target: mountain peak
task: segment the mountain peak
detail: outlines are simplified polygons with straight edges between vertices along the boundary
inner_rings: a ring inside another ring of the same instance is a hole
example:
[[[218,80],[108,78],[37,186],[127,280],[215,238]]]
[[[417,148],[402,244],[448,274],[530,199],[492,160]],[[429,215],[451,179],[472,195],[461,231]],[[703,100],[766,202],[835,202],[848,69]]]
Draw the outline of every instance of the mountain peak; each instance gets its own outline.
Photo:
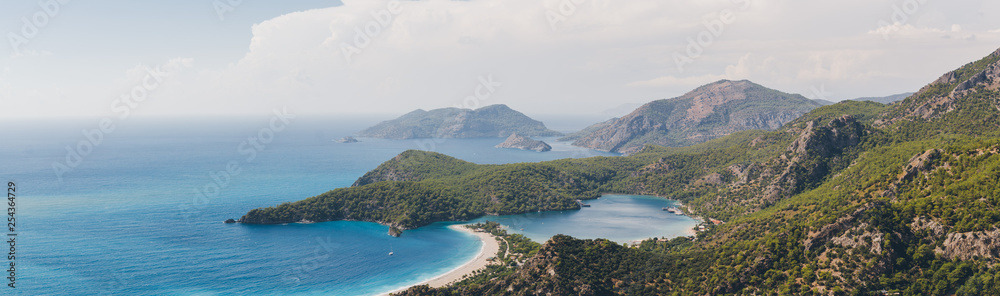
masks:
[[[762,87],[748,80],[731,80],[723,79],[715,82],[703,85],[689,92],[690,93],[696,93],[713,90],[720,89],[732,89],[741,90],[756,87]]]
[[[494,104],[492,105],[484,106],[477,109],[476,110],[476,111],[489,110],[513,110],[508,106],[504,104]]]
[[[819,106],[819,104],[799,95],[788,94],[761,86],[747,80],[734,81],[728,80],[721,80],[697,88],[680,97],[654,101],[646,104],[629,114],[599,128],[587,135],[580,137],[572,144],[600,150],[627,153],[638,151],[646,144],[655,144],[665,146],[683,146],[695,144],[743,130],[758,129],[773,130]]]

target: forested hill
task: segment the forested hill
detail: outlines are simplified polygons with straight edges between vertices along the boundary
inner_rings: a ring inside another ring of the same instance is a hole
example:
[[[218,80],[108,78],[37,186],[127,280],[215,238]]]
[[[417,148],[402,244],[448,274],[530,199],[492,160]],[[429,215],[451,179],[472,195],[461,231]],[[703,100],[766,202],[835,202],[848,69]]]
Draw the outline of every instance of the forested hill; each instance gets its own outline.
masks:
[[[568,295],[1000,295],[1000,229],[1000,95],[996,86],[1000,52],[949,73],[902,102],[889,107],[842,103],[817,109],[778,132],[762,134],[748,144],[782,142],[796,126],[811,125],[782,152],[764,161],[753,161],[771,152],[744,151],[746,159],[734,161],[732,173],[719,172],[720,177],[706,178],[696,174],[668,181],[664,184],[687,183],[696,200],[720,195],[709,203],[718,207],[701,206],[710,214],[721,215],[734,209],[747,213],[732,216],[726,223],[699,234],[695,242],[680,237],[669,242],[645,241],[637,248],[619,247],[602,240],[580,240],[559,236],[552,238],[525,266],[494,274],[488,281],[467,280],[447,288],[431,289],[423,286],[404,291],[402,295],[534,295],[550,293]],[[783,180],[804,180],[790,196],[773,202],[768,194],[745,195],[736,190],[759,173],[781,171]],[[737,134],[688,150],[698,156],[727,150],[739,152],[747,136]],[[838,114],[847,113],[863,126],[862,133],[843,132]],[[677,166],[662,165],[661,173],[646,176],[656,180],[677,170]],[[799,145],[805,143],[822,143],[826,138],[837,145]],[[801,157],[792,151],[802,151],[820,158]],[[788,166],[768,165],[787,163],[785,159],[798,163]]]
[[[505,138],[515,133],[530,137],[541,136],[561,136],[561,133],[546,128],[544,124],[508,107],[502,104],[497,104],[476,109],[444,108],[427,111],[423,110],[416,110],[392,120],[385,121],[359,132],[359,136],[378,138],[400,139],[423,138],[481,138],[490,137]]]
[[[679,148],[648,147],[629,157],[604,157],[525,164],[479,166],[454,175],[433,176],[430,169],[418,170],[400,182],[376,173],[369,179],[384,181],[333,191],[303,201],[252,211],[241,219],[244,223],[309,220],[354,219],[418,226],[437,219],[458,220],[489,212],[520,212],[544,208],[575,207],[571,199],[593,197],[602,192],[654,194],[682,200],[692,214],[726,221],[699,234],[694,242],[683,237],[664,242],[648,240],[636,248],[626,248],[605,240],[579,240],[563,236],[555,237],[522,266],[498,268],[446,288],[413,287],[402,295],[859,295],[898,293],[902,295],[1000,295],[1000,169],[999,51],[985,59],[965,65],[891,107],[873,102],[844,102],[816,109],[775,131],[744,131],[694,146]],[[411,153],[414,161],[435,153]]]

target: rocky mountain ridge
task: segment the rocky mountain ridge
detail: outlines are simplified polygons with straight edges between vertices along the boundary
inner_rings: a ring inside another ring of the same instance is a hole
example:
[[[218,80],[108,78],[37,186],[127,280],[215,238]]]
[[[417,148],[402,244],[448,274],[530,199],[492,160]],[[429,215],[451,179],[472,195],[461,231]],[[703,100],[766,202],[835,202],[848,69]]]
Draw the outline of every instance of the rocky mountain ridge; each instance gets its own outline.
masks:
[[[589,128],[592,132],[586,135],[576,135],[573,145],[601,150],[628,154],[638,152],[646,143],[670,147],[692,145],[740,131],[756,129],[773,130],[821,105],[800,95],[793,95],[766,88],[746,80],[738,81],[721,80],[698,88],[680,97],[654,101],[646,104],[627,115],[609,122],[601,123]]]

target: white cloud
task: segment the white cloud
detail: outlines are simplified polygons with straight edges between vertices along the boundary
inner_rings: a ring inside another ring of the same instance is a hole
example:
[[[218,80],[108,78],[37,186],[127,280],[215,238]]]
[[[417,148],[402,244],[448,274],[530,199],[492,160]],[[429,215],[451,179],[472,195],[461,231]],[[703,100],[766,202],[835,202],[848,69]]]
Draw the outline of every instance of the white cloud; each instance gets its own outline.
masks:
[[[928,34],[940,34],[949,32],[941,29],[926,27],[917,27],[910,24],[906,24],[897,22],[892,24],[883,26],[868,32],[869,34],[873,34],[885,36],[918,36]]]
[[[209,61],[173,60],[164,64],[181,64],[192,69],[177,73],[140,112],[151,114],[259,114],[284,105],[299,113],[395,112],[451,106],[474,94],[480,76],[490,75],[503,85],[482,104],[505,103],[519,110],[542,112],[596,112],[628,102],[638,102],[680,95],[699,85],[722,79],[746,79],[787,92],[808,93],[813,87],[824,86],[839,99],[913,91],[943,73],[1000,48],[1000,28],[1000,20],[976,17],[978,10],[955,12],[944,6],[927,5],[905,22],[871,28],[892,14],[893,0],[851,0],[817,3],[788,0],[754,0],[746,10],[732,0],[647,1],[643,0],[476,0],[464,1],[428,0],[400,2],[400,10],[387,25],[377,25],[386,15],[388,1],[346,0],[343,6],[297,12],[279,16],[255,25],[245,53],[233,63],[220,68],[199,68],[196,64],[216,64]],[[735,20],[679,73],[671,54],[686,51],[689,44],[726,10],[735,11]],[[108,101],[130,85],[142,69],[135,69],[104,92],[92,92],[89,99],[71,104],[74,108],[106,112]],[[344,45],[359,47],[348,62],[343,53]],[[374,36],[358,36],[366,29],[379,31]],[[28,94],[30,89],[15,89],[9,93]],[[366,47],[354,43],[370,37]]]
[[[956,22],[947,30],[898,23],[874,30],[815,36],[809,32],[774,35],[770,29],[789,27],[774,20],[802,21],[797,11],[776,9],[798,5],[789,0],[753,1],[747,11],[732,1],[583,1],[570,10],[564,5],[575,1],[495,0],[453,1],[433,0],[401,2],[400,11],[386,27],[379,26],[378,33],[347,62],[341,48],[356,45],[357,36],[388,14],[385,1],[344,1],[345,6],[291,13],[255,25],[248,53],[229,69],[202,72],[198,81],[214,81],[216,88],[189,88],[219,100],[197,103],[203,111],[250,112],[288,104],[300,110],[333,112],[376,111],[404,112],[416,108],[433,108],[457,105],[474,91],[479,75],[493,75],[504,86],[484,104],[507,103],[517,108],[540,110],[565,110],[590,107],[598,109],[618,104],[615,98],[638,101],[678,95],[699,85],[722,79],[747,79],[789,92],[807,92],[816,84],[855,90],[835,92],[845,96],[917,90],[926,78],[914,76],[909,84],[889,87],[878,79],[896,80],[913,72],[893,64],[905,58],[920,59],[923,53],[909,53],[871,43],[869,35],[887,33],[902,40],[888,41],[898,48],[935,43],[941,53],[966,44],[939,44],[943,35],[960,39],[975,36]],[[684,73],[676,72],[670,53],[684,51],[688,37],[696,37],[726,9],[736,12],[735,20]],[[839,6],[829,6],[829,13],[814,21],[837,27],[833,21],[856,12]],[[930,69],[933,77],[953,66]],[[993,48],[999,44],[982,44],[980,48]],[[199,97],[198,93],[175,97]]]
[[[730,79],[730,76],[722,75],[705,74],[707,75],[680,78],[673,76],[665,76],[647,80],[629,83],[628,86],[651,87],[684,86],[695,86],[707,84],[716,81],[726,79]]]

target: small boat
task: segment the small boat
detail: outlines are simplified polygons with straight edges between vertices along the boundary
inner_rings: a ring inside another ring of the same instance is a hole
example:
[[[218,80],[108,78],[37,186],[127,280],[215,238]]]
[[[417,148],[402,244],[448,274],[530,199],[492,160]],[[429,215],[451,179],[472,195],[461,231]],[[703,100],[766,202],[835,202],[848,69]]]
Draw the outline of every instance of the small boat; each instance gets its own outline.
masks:
[[[394,252],[391,251],[387,254],[390,256],[394,255]]]

